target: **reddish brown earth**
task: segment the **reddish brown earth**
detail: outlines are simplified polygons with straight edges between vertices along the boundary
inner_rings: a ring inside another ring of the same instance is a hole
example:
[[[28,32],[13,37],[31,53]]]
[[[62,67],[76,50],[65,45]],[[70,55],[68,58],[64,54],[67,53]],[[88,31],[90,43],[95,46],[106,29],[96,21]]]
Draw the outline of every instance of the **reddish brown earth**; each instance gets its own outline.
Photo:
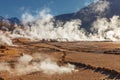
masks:
[[[16,76],[9,75],[9,73],[5,72],[0,72],[0,76],[1,78],[0,80],[40,80],[92,80],[111,79],[120,79],[120,43],[116,42],[46,42],[48,41],[31,42],[30,40],[20,38],[22,39],[17,39],[13,40],[13,41],[16,46],[1,46],[0,49],[0,61],[8,62],[12,61],[16,61],[17,58],[23,53],[32,55],[33,54],[37,52],[37,53],[42,54],[46,54],[55,58],[58,62],[62,62],[63,64],[70,63],[76,66],[77,72],[70,73],[66,74],[58,74],[50,75],[44,74],[40,72],[36,72],[24,75]]]

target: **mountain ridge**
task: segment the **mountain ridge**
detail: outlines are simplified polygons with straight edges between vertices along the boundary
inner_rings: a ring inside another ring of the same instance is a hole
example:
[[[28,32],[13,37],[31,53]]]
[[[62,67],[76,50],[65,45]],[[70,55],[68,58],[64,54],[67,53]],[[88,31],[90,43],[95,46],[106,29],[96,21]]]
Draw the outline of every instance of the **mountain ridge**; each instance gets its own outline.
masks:
[[[76,19],[80,19],[82,22],[82,23],[81,27],[88,31],[90,31],[90,27],[92,26],[93,22],[97,20],[99,18],[97,17],[102,18],[108,18],[108,19],[114,16],[115,15],[116,15],[120,16],[120,4],[119,6],[120,0],[100,0],[96,2],[94,2],[92,3],[76,12],[66,14],[62,14],[57,16],[54,16],[55,21],[54,23],[56,27],[57,22],[61,21],[62,23],[63,21],[63,24],[67,22],[68,21]],[[17,24],[18,25],[22,25],[22,21],[16,17],[6,18],[5,18],[1,16],[0,17],[0,21],[1,25],[2,23],[6,24],[5,23],[8,25],[9,23],[13,25]]]
[[[109,19],[110,18],[114,16],[115,15],[116,15],[120,16],[120,4],[119,6],[120,0],[99,0],[99,1],[91,3],[91,4],[83,8],[77,12],[67,14],[63,14],[61,15],[55,16],[55,20],[57,21],[61,21],[64,22],[69,21],[75,19],[79,19],[83,22],[82,23],[81,27],[87,29],[85,30],[90,31],[90,26],[92,26],[92,23],[97,20],[98,16],[100,18],[104,18],[104,17]],[[93,10],[97,9],[96,5],[97,7],[98,5],[98,9],[102,10],[103,7],[107,7],[103,12],[99,12],[101,11],[96,12]]]

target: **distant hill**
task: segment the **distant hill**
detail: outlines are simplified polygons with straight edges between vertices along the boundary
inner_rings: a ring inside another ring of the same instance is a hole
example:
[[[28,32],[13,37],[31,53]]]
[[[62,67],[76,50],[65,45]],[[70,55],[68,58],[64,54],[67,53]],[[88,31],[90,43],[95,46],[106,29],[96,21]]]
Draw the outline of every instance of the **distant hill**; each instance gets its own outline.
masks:
[[[103,17],[110,18],[115,15],[116,15],[120,16],[120,0],[99,0],[99,1],[92,3],[89,5],[83,8],[79,11],[74,13],[64,14],[56,16],[55,17],[56,22],[59,21],[65,22],[68,21],[75,19],[79,19],[82,20],[82,24],[81,28],[82,27],[89,31],[91,29],[89,28],[92,24],[98,17],[103,18]]]
[[[104,18],[110,18],[114,16],[115,15],[116,15],[120,16],[120,0],[100,0],[96,2],[94,2],[78,11],[73,13],[64,14],[53,17],[55,18],[55,25],[56,25],[58,21],[62,21],[63,23],[63,24],[68,21],[76,19],[80,19],[82,22],[82,23],[81,27],[87,29],[85,30],[90,31],[90,27],[91,27],[93,22],[97,20],[96,19],[99,17],[100,18],[106,17]],[[9,31],[14,29],[16,24],[18,25],[16,26],[22,25],[22,23],[19,19],[15,17],[9,18],[5,18],[1,16],[0,17],[0,29],[5,30],[9,30]],[[29,26],[29,23],[28,24]]]
[[[0,30],[9,31],[11,31],[16,27],[23,24],[21,22],[18,18],[14,17],[10,18],[5,18],[1,16],[0,17]]]

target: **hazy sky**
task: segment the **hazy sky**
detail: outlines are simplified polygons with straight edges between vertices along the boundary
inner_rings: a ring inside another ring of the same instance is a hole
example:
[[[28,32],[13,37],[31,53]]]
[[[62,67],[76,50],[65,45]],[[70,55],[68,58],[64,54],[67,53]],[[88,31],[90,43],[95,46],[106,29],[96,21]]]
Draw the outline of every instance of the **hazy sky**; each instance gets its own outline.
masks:
[[[33,14],[37,11],[41,10],[45,8],[49,8],[51,9],[51,13],[54,15],[58,15],[61,14],[74,12],[79,10],[86,5],[87,5],[91,2],[95,0],[0,0],[0,16],[13,17],[20,17],[22,14],[23,13],[26,11],[33,13]]]

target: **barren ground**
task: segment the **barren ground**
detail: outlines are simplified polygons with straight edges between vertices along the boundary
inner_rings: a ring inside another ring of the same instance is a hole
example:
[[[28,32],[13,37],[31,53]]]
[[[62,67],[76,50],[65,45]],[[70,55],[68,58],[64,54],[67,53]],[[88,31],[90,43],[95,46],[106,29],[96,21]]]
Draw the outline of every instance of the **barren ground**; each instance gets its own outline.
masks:
[[[16,39],[18,40],[13,40],[15,45],[20,45],[18,46],[1,46],[0,51],[0,61],[7,62],[11,62],[16,61],[17,57],[21,56],[22,53],[31,55],[35,53],[44,54],[46,54],[55,58],[58,62],[62,60],[63,56],[64,56],[64,60],[63,62],[64,64],[69,63],[73,64],[76,66],[77,72],[70,73],[66,74],[61,74],[47,75],[43,73],[39,72],[32,73],[24,75],[18,76],[9,75],[9,73],[5,72],[0,72],[0,76],[1,78],[0,80],[40,80],[90,80],[109,79],[120,79],[120,43],[118,42],[49,42],[45,41],[33,42],[28,41],[30,40],[24,39]],[[65,54],[67,55],[64,55]]]

